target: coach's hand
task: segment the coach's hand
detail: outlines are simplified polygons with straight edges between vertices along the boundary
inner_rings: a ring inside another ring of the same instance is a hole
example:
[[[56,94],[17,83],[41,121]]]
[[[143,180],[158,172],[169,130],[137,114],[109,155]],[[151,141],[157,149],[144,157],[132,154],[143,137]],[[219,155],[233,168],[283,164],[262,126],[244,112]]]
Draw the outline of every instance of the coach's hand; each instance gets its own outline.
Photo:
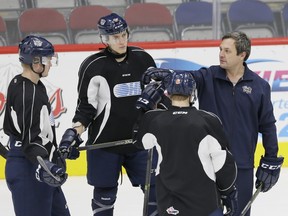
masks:
[[[59,150],[61,154],[62,154],[64,158],[73,159],[77,159],[80,155],[79,150],[77,149],[79,146],[83,141],[80,137],[76,130],[74,128],[70,128],[66,130],[62,137],[61,142],[60,140]]]
[[[283,157],[263,157],[262,155],[259,166],[257,169],[256,176],[257,179],[256,180],[255,186],[256,184],[256,188],[260,187],[260,186],[262,182],[262,187],[261,191],[264,192],[266,192],[272,188],[277,182],[279,178],[281,166],[282,166],[284,159]]]

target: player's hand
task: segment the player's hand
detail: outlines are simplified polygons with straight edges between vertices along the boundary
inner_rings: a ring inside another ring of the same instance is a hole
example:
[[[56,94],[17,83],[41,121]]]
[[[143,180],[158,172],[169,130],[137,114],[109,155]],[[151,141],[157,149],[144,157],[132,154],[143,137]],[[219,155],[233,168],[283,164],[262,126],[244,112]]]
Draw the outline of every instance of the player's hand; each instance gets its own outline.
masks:
[[[236,187],[235,184],[232,188],[225,192],[220,192],[221,195],[221,199],[223,204],[226,208],[227,211],[226,212],[224,215],[225,216],[232,216],[236,215],[236,214],[238,207],[238,192]]]
[[[80,137],[76,130],[74,128],[70,128],[66,130],[62,137],[61,142],[60,140],[59,150],[62,155],[64,158],[73,159],[77,159],[80,155],[79,150],[77,149],[79,146],[83,141]]]
[[[160,100],[161,102],[162,97],[164,94],[164,90],[160,84],[156,82],[151,82],[145,87],[141,95],[136,102],[136,107],[137,109],[141,109],[145,112],[149,110],[155,109],[157,104]]]
[[[168,76],[172,74],[173,70],[160,68],[149,67],[145,72],[142,77],[142,84],[147,85],[145,84],[149,84],[152,80],[157,81],[162,81]]]
[[[35,173],[37,181],[43,182],[53,187],[58,187],[65,183],[65,182],[67,179],[68,175],[65,171],[65,168],[59,166],[53,163],[48,160],[44,160],[45,163],[47,168],[48,168],[51,173],[50,175],[39,163]]]
[[[260,185],[262,182],[262,187],[261,191],[264,192],[266,192],[272,188],[277,182],[279,178],[281,166],[282,166],[284,159],[283,157],[263,157],[262,155],[259,166],[257,169],[256,176],[256,181],[255,185],[257,189]]]

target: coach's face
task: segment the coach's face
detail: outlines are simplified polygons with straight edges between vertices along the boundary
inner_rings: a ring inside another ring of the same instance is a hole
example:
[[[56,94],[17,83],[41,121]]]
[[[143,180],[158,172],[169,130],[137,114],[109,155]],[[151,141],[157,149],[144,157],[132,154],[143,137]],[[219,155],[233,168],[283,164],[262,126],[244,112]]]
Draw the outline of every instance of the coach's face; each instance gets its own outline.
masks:
[[[235,40],[231,38],[227,38],[222,41],[219,48],[220,48],[219,55],[220,67],[227,70],[232,69],[238,66],[239,64],[242,65],[244,61],[245,53],[246,52],[243,52],[237,55],[237,51],[235,45]]]

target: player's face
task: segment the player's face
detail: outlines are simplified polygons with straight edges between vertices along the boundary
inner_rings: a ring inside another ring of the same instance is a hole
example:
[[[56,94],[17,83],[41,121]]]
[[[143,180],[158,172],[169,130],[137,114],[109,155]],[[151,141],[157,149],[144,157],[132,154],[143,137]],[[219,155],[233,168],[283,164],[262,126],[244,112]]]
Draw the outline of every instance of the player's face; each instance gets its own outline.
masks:
[[[235,45],[235,40],[230,38],[226,39],[225,39],[221,42],[220,47],[219,55],[220,67],[227,70],[235,68],[236,66],[240,64],[242,65],[244,60],[245,54],[244,52],[237,55],[237,51]]]
[[[108,43],[109,45],[112,50],[119,54],[121,54],[126,53],[128,41],[128,35],[127,31],[124,31],[118,34],[110,35],[109,34]]]

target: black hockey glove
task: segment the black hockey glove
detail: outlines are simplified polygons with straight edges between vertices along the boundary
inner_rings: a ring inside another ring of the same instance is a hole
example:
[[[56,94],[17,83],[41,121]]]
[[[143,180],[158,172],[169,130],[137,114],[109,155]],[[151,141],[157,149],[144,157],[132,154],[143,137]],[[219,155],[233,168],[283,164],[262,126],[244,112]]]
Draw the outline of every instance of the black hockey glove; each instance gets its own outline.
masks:
[[[149,84],[151,80],[159,81],[163,81],[166,77],[172,74],[173,70],[160,68],[149,67],[145,72],[142,77],[142,84],[147,85],[145,84]]]
[[[226,208],[227,211],[226,212],[224,215],[225,216],[232,216],[236,215],[236,214],[238,207],[238,192],[236,187],[234,184],[229,190],[224,192],[220,192],[221,198],[223,204]]]
[[[163,95],[164,95],[164,90],[160,84],[156,82],[151,82],[153,83],[149,83],[144,89],[141,95],[136,102],[136,107],[137,109],[141,109],[145,112],[149,110],[155,109],[157,105],[161,100]]]
[[[262,183],[262,187],[261,191],[263,192],[267,192],[269,190],[277,183],[280,173],[280,169],[283,163],[284,159],[283,157],[265,157],[261,156],[261,158],[259,166],[257,169],[256,176],[257,179],[255,185],[257,189],[260,185],[260,183]]]
[[[59,166],[49,161],[44,159],[45,167],[43,167],[39,164],[36,170],[36,179],[41,182],[43,182],[53,187],[58,187],[65,183],[66,179],[67,180],[68,175],[69,174],[65,173],[65,168]],[[48,169],[47,171],[44,169]]]
[[[80,155],[79,150],[77,149],[79,146],[83,141],[80,137],[76,130],[74,128],[70,128],[66,130],[62,137],[61,142],[60,140],[59,150],[62,155],[64,158],[73,159],[77,159]]]

